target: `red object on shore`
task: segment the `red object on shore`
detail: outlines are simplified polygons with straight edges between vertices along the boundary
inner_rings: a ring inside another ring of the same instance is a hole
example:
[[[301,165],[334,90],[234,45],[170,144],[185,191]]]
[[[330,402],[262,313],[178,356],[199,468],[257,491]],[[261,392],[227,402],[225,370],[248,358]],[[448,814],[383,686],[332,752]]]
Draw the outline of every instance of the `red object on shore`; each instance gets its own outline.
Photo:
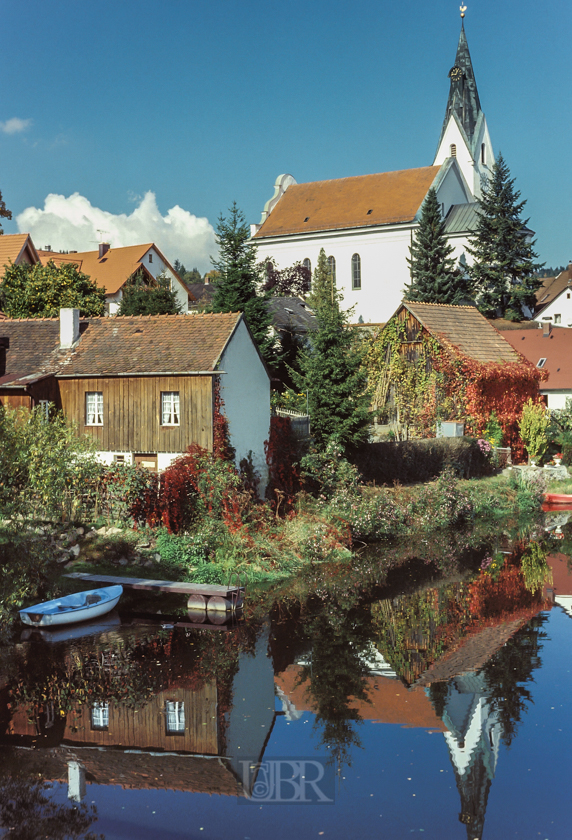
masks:
[[[544,497],[545,503],[552,504],[560,505],[565,504],[572,504],[572,494],[565,494],[545,493]]]

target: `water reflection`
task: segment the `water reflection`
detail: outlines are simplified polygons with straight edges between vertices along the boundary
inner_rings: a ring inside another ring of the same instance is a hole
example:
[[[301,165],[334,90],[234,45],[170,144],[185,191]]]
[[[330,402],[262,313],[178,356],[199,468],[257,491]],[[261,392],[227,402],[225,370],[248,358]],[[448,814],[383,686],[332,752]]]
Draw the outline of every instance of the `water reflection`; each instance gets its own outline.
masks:
[[[403,569],[408,583],[402,589],[394,578],[366,600],[360,587],[343,587],[339,581],[330,590],[276,602],[267,620],[245,622],[229,629],[125,625],[125,616],[83,638],[62,641],[45,634],[26,634],[3,666],[0,682],[0,728],[3,758],[0,768],[0,808],[3,827],[15,822],[7,803],[13,802],[41,826],[44,834],[11,834],[16,837],[93,837],[89,832],[98,815],[83,803],[91,800],[90,786],[252,797],[255,778],[244,774],[243,761],[263,762],[276,719],[275,694],[284,722],[299,728],[310,711],[320,755],[325,755],[342,777],[352,765],[358,749],[369,749],[363,723],[369,720],[442,734],[458,788],[458,813],[470,839],[482,837],[489,794],[501,756],[500,747],[514,742],[530,702],[534,671],[540,667],[546,615],[554,603],[572,609],[572,589],[566,554],[548,553],[549,544],[537,542],[490,550],[438,583],[427,578],[421,588],[412,587],[410,569]],[[67,787],[68,804],[54,803],[46,786],[57,782]],[[50,833],[48,823],[56,812],[69,833]]]

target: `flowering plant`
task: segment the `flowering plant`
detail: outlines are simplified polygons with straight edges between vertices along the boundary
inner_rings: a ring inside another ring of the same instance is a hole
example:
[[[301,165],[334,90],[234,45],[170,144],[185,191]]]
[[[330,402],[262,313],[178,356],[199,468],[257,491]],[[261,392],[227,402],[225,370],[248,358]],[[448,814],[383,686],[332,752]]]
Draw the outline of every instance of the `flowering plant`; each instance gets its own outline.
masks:
[[[553,458],[562,459],[562,453],[556,453]]]

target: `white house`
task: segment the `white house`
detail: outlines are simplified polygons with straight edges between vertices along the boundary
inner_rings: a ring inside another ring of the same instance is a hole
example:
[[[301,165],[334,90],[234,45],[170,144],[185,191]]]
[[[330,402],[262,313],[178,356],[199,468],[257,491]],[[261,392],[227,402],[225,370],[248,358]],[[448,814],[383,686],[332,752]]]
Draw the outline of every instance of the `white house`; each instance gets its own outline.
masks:
[[[549,322],[555,326],[572,327],[572,262],[556,277],[546,278],[536,295],[537,303],[537,310],[533,319],[541,323]]]
[[[429,188],[435,188],[446,223],[446,233],[458,259],[465,261],[468,237],[476,228],[476,199],[481,195],[481,178],[486,178],[495,160],[485,117],[481,109],[465,33],[462,27],[454,66],[449,73],[451,84],[445,119],[433,165],[421,168],[300,184],[289,174],[279,175],[274,187],[274,193],[264,207],[260,224],[251,226],[251,234],[261,260],[273,257],[281,269],[298,261],[314,269],[320,250],[324,248],[346,307],[355,306],[355,318],[365,321],[386,321],[400,304],[410,278],[407,260],[413,235],[418,226],[422,206]]]

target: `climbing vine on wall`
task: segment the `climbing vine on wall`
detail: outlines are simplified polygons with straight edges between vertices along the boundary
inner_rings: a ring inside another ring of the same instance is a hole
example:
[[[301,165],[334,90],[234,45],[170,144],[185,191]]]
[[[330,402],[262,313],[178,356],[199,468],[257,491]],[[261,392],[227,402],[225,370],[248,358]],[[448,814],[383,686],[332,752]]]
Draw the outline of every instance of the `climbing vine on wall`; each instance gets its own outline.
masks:
[[[394,421],[402,437],[431,437],[435,435],[437,422],[441,420],[456,420],[464,423],[466,434],[481,437],[492,415],[496,415],[502,429],[505,445],[511,447],[516,458],[523,458],[523,448],[518,426],[523,406],[530,399],[539,403],[539,382],[547,376],[524,359],[519,362],[481,362],[463,353],[443,338],[439,341],[426,333],[419,334],[413,343],[408,336],[406,324],[393,318],[379,335],[373,339],[367,358],[370,374],[377,382],[374,398],[374,410]]]

